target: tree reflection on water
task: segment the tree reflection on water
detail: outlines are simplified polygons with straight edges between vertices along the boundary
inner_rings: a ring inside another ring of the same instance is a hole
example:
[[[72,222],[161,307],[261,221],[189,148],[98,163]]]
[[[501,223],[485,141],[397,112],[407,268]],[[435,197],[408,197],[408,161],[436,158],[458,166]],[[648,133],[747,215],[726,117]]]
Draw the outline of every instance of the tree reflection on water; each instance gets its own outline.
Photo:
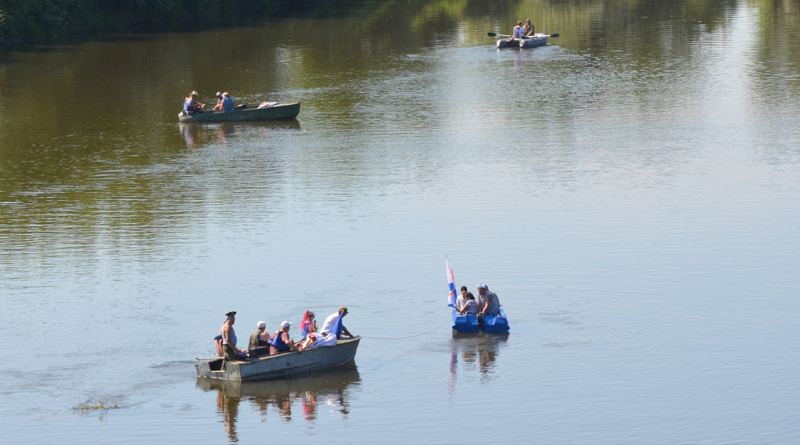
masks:
[[[251,382],[228,381],[198,378],[196,385],[204,391],[217,391],[217,409],[221,416],[230,441],[238,442],[236,427],[239,405],[242,398],[251,402],[254,410],[258,412],[262,422],[266,422],[270,408],[283,421],[288,422],[292,420],[293,409],[299,404],[305,421],[312,421],[316,419],[319,405],[325,405],[338,412],[346,419],[349,413],[349,405],[347,398],[349,391],[360,384],[360,376],[356,367],[353,363],[321,374],[311,374],[292,379]]]
[[[472,372],[477,367],[481,383],[487,382],[491,380],[497,357],[501,347],[505,346],[509,334],[461,334],[454,332],[450,344],[450,376],[448,383],[451,397],[455,394],[455,390],[459,365],[458,360],[460,355],[463,362],[462,372]]]

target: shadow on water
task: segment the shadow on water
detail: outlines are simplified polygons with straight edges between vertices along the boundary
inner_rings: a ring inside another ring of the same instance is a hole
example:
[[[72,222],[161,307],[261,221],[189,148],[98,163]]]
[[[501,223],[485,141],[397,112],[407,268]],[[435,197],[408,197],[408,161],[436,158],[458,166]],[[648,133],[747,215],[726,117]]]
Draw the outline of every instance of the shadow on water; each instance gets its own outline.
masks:
[[[462,375],[477,371],[482,383],[490,381],[496,364],[500,349],[505,346],[510,333],[494,334],[464,334],[453,331],[450,346],[450,376],[448,384],[451,396],[455,394],[458,373],[460,367]],[[459,367],[459,357],[462,363]]]
[[[224,145],[230,142],[238,136],[245,135],[251,138],[256,137],[268,139],[273,131],[289,130],[300,131],[301,127],[299,121],[295,119],[289,119],[265,122],[234,122],[212,123],[179,123],[179,129],[189,150],[193,150],[199,147],[218,142]]]
[[[351,363],[322,373],[313,373],[299,378],[253,382],[227,381],[198,378],[196,386],[206,392],[217,391],[217,410],[222,416],[223,422],[230,441],[238,442],[236,427],[237,418],[240,402],[244,399],[252,409],[258,412],[261,421],[265,422],[271,409],[277,417],[286,422],[293,420],[293,411],[299,403],[302,412],[301,417],[308,422],[316,419],[319,405],[327,406],[330,410],[339,411],[344,419],[349,415],[349,404],[347,399],[353,389],[359,386],[361,379],[355,363]]]

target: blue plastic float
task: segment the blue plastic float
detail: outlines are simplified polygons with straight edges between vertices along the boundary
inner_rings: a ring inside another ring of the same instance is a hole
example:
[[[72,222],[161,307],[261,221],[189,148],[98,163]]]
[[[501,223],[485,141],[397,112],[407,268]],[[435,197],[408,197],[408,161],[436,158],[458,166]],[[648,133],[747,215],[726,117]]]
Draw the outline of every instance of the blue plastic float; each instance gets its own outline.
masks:
[[[505,313],[502,307],[500,309],[500,315],[496,316],[483,316],[482,320],[473,315],[459,315],[454,308],[452,312],[452,329],[459,333],[476,333],[480,332],[489,333],[505,333],[509,331],[510,327]]]

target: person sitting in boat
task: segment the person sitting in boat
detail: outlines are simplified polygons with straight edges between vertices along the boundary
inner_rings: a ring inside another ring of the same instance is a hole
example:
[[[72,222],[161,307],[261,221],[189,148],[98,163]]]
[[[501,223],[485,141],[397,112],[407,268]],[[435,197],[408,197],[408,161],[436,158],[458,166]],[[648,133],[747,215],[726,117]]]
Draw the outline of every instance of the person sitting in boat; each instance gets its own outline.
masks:
[[[477,287],[480,300],[481,314],[486,315],[499,315],[500,305],[499,299],[497,295],[489,290],[487,284],[479,284]]]
[[[515,25],[512,31],[512,36],[510,40],[511,41],[520,40],[522,37],[523,25],[522,21],[518,21],[516,27]]]
[[[460,311],[463,306],[465,305],[467,300],[466,297],[468,293],[467,290],[468,290],[466,286],[462,286],[460,289],[460,294],[456,301],[456,310]]]
[[[234,109],[234,102],[232,98],[230,96],[228,92],[224,92],[223,95],[223,108],[222,106],[223,111],[233,111]]]
[[[293,342],[288,334],[292,323],[288,321],[283,321],[281,324],[281,329],[274,333],[270,340],[270,355],[273,355],[284,352],[296,351],[299,353],[303,353],[294,342]]]
[[[474,294],[467,292],[465,297],[466,301],[463,307],[459,309],[458,313],[461,315],[476,315],[476,316],[480,313],[480,309],[478,304],[475,300]]]
[[[216,95],[217,102],[214,108],[213,107],[213,111],[222,111],[223,109],[223,97],[221,92],[217,92]]]
[[[303,318],[301,322],[301,327],[302,341],[304,341],[309,335],[317,332],[317,325],[314,312],[307,309],[304,314]]]
[[[236,311],[233,311],[226,314],[227,319],[220,330],[222,337],[223,361],[221,370],[225,371],[227,363],[233,360],[237,360],[238,358],[246,355],[245,351],[239,350],[236,346],[237,340],[235,332],[232,326],[235,322]]]
[[[251,351],[257,348],[268,347],[269,345],[268,341],[271,336],[265,332],[266,323],[263,321],[259,321],[257,324],[257,331],[251,335],[249,340],[248,351]]]
[[[522,31],[522,35],[523,37],[528,36],[533,36],[534,34],[534,27],[532,24],[530,19],[527,19],[524,26]]]
[[[322,336],[326,337],[330,334],[335,334],[337,338],[340,338],[342,334],[347,335],[350,339],[355,337],[341,323],[342,333],[336,332],[337,330],[337,323],[348,314],[348,310],[345,306],[341,306],[337,312],[327,317],[320,331]]]
[[[191,115],[189,114],[201,113],[206,104],[199,103],[197,100],[199,96],[197,92],[193,91],[190,96],[185,99],[183,110],[184,114]]]

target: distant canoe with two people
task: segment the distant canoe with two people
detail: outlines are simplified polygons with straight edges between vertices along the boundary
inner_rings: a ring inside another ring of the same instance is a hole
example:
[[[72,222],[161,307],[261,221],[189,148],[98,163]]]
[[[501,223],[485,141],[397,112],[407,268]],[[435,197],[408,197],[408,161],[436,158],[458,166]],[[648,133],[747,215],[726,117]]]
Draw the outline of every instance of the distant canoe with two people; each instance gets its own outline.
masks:
[[[198,122],[231,122],[254,121],[267,121],[283,119],[294,119],[299,115],[300,109],[300,101],[295,102],[278,102],[264,103],[260,105],[250,105],[240,106],[231,111],[199,112],[189,114],[182,112],[178,115],[181,123]]]

